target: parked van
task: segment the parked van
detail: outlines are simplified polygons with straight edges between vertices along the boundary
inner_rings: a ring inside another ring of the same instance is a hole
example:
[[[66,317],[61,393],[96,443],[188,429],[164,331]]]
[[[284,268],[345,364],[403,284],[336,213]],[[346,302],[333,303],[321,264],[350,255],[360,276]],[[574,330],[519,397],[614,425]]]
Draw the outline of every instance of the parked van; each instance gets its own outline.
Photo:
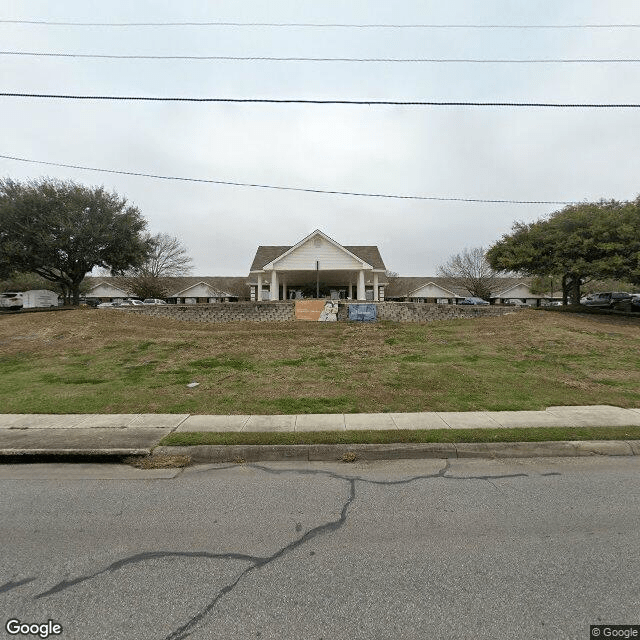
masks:
[[[41,289],[39,290],[30,290],[22,293],[23,307],[26,308],[44,308],[57,307],[59,304],[59,294],[53,291]]]
[[[14,310],[18,310],[23,308],[23,301],[21,292],[5,292],[0,295],[0,308],[5,309]]]

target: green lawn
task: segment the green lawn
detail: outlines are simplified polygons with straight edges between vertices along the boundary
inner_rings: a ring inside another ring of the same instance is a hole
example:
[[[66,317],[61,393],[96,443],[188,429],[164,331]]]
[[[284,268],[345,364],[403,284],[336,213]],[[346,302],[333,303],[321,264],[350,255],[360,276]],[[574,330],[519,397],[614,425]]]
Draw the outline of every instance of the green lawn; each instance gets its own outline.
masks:
[[[626,407],[640,407],[640,319],[562,314],[531,310],[495,318],[442,321],[428,324],[272,323],[195,324],[128,314],[124,311],[85,309],[74,311],[0,316],[0,387],[3,413],[113,413],[172,412],[202,414],[253,413],[257,414],[498,410],[537,410],[553,405],[611,404]],[[191,381],[200,383],[196,388],[186,388]]]

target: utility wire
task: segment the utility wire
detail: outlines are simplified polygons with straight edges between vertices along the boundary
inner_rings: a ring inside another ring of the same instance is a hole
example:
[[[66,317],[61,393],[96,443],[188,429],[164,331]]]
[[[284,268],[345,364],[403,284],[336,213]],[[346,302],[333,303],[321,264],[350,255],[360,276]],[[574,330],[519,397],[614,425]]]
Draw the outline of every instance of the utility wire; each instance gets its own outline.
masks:
[[[367,29],[605,29],[640,28],[640,24],[632,23],[597,24],[541,24],[533,25],[511,24],[447,24],[425,23],[420,24],[406,23],[389,24],[377,23],[303,23],[281,22],[249,22],[227,21],[184,21],[162,22],[101,22],[61,21],[0,19],[0,23],[51,26],[90,27],[190,27],[257,27],[280,28],[344,28]]]
[[[205,179],[162,175],[139,172],[99,168],[73,164],[68,164],[38,160],[0,154],[0,158],[27,163],[113,174],[151,178],[153,179],[212,184],[252,188],[301,192],[310,193],[378,198],[427,201],[446,201],[476,203],[523,204],[564,205],[576,204],[576,201],[561,201],[492,199],[452,197],[406,195],[374,193],[331,190],[314,188],[295,187],[210,179]]]
[[[279,62],[308,62],[381,63],[478,63],[501,64],[505,63],[528,64],[589,63],[640,63],[640,58],[584,58],[566,59],[552,58],[530,59],[491,59],[469,58],[362,58],[340,57],[294,57],[272,56],[232,56],[210,55],[134,55],[45,52],[17,51],[0,51],[0,55],[7,56],[68,58],[95,59],[158,60],[193,60],[216,61],[256,61]]]
[[[74,100],[83,101],[95,100],[100,101],[138,101],[163,102],[218,103],[284,104],[344,105],[367,106],[417,106],[470,107],[518,107],[541,108],[584,108],[607,109],[640,109],[640,103],[559,103],[537,102],[486,102],[464,101],[409,101],[387,100],[347,100],[325,99],[300,99],[242,98],[178,97],[130,96],[96,95],[38,94],[34,93],[0,92],[0,97],[7,97]]]

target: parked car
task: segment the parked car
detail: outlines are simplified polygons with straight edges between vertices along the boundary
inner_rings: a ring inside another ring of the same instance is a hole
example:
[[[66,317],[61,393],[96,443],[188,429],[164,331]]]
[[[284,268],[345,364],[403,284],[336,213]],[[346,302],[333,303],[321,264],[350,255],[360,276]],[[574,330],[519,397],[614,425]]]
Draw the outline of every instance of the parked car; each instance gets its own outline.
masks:
[[[0,295],[0,308],[12,310],[18,310],[23,308],[23,300],[21,292],[5,292]]]
[[[603,308],[612,308],[617,304],[631,300],[631,294],[626,292],[603,292],[601,293],[594,293],[588,296],[583,301],[582,298],[580,303],[590,307]]]
[[[476,297],[467,297],[460,301],[458,304],[465,305],[489,305],[490,303],[480,298]]]
[[[81,298],[80,301],[80,305],[84,304],[91,307],[96,308],[101,304],[101,300],[98,298]]]
[[[143,300],[143,304],[148,305],[163,305],[167,303],[163,300],[154,298],[150,298]]]
[[[623,300],[615,303],[613,307],[615,310],[636,312],[640,312],[640,294],[631,294],[629,298]]]
[[[120,306],[139,306],[143,305],[143,302],[138,299],[124,299],[120,304]]]
[[[101,309],[106,308],[113,308],[116,304],[117,303],[109,302],[102,302],[104,303],[99,303],[97,306],[97,308]]]

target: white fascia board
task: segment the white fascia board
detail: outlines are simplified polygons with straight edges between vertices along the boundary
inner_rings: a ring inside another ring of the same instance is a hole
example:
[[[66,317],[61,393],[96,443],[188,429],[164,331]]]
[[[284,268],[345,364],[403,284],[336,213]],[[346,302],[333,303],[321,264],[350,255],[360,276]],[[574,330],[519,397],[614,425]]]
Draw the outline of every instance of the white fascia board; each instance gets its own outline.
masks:
[[[317,229],[300,241],[284,253],[268,263],[264,265],[263,270],[274,270],[276,262],[286,257],[306,242],[314,237],[319,235],[331,244],[341,250],[346,254],[362,264],[362,269],[368,269],[372,271],[373,267],[364,261],[358,256],[350,252],[337,242],[318,229]]]
[[[462,298],[464,297],[459,295],[432,281],[424,283],[407,293],[407,297],[412,297],[412,294],[426,286],[431,285],[445,292],[450,293],[452,297],[458,298]]]
[[[207,297],[228,297],[232,294],[215,289],[208,283],[204,281],[200,281],[180,291],[170,295],[169,297],[184,297],[181,295],[200,285],[203,285],[208,288],[212,295]]]
[[[93,285],[87,289],[87,293],[101,286],[107,287],[121,292],[129,297],[130,293],[120,287],[106,282],[102,281],[94,285]]]
[[[519,282],[517,283],[512,285],[506,289],[497,293],[494,297],[504,297],[504,294],[506,294],[510,291],[522,285],[522,286],[526,287],[529,291],[530,294],[531,292],[530,285],[524,282]]]

